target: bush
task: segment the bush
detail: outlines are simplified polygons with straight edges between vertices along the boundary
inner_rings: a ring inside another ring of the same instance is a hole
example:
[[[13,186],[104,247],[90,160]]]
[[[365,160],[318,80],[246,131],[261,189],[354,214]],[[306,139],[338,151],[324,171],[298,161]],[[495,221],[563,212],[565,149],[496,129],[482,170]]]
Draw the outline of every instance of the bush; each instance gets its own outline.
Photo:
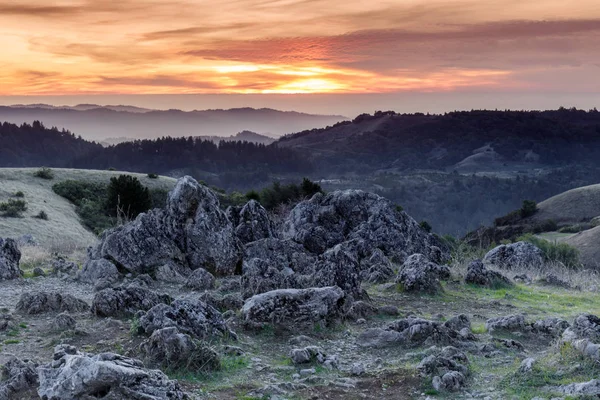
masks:
[[[304,178],[300,185],[294,184],[283,185],[279,182],[275,182],[269,187],[263,189],[255,200],[259,201],[267,209],[272,210],[283,204],[298,202],[304,198],[308,198],[319,192],[322,193],[322,188],[318,184],[313,182],[306,178]],[[258,194],[253,191],[248,193],[246,197],[250,196],[254,197]]]
[[[20,198],[24,198],[25,197],[24,192],[20,191],[18,191],[14,193],[14,197]]]
[[[166,204],[168,196],[168,191],[164,189],[157,189],[159,188],[150,190],[151,204],[152,204],[151,208],[164,208]]]
[[[47,220],[49,219],[48,215],[45,211],[41,210],[36,216],[35,214],[35,218],[43,220]]]
[[[158,178],[158,174],[154,173],[149,173],[147,174],[148,178],[152,179],[156,179]]]
[[[534,225],[532,231],[534,232],[532,233],[553,232],[557,230],[558,230],[558,225],[554,220],[550,219],[548,219]]]
[[[577,249],[565,243],[552,242],[542,239],[531,234],[525,234],[516,240],[529,242],[539,248],[543,253],[545,260],[549,262],[560,262],[570,268],[576,268],[580,266],[579,253]]]
[[[521,209],[520,208],[520,213],[522,218],[526,218],[533,215],[537,212],[537,203],[534,201],[528,200],[524,200]]]
[[[107,189],[107,198],[105,206],[105,210],[110,216],[121,217],[128,219],[132,219],[141,213],[149,210],[152,206],[152,199],[148,188],[143,186],[137,178],[129,175],[121,175],[118,177],[111,177],[109,185]]]
[[[422,229],[429,233],[432,231],[432,226],[426,221],[421,221],[419,224]]]
[[[42,167],[41,169],[37,170],[34,174],[34,176],[40,178],[44,179],[51,180],[54,178],[54,173],[51,169],[46,167]]]
[[[0,203],[0,212],[2,212],[2,216],[7,217],[11,217],[15,218],[17,217],[21,217],[23,212],[27,211],[27,203],[23,200],[18,200],[10,199],[6,202]]]
[[[73,180],[68,180],[53,185],[52,190],[59,195],[65,198],[77,206],[81,206],[84,200],[103,201],[107,195],[107,186],[103,184]]]
[[[250,190],[252,191],[247,192],[245,196],[247,200],[247,201],[254,200],[260,202],[260,194],[254,190]]]

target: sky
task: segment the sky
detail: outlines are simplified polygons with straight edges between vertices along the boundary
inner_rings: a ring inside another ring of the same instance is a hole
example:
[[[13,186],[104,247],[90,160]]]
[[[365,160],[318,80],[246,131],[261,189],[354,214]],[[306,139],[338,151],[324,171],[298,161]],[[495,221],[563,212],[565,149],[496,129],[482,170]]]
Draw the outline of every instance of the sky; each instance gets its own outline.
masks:
[[[501,0],[367,0],[60,0],[0,0],[0,104],[42,102],[54,104],[85,102],[125,103],[160,108],[225,108],[239,106],[293,108],[309,112],[353,114],[360,109],[370,112],[379,109],[418,108],[425,112],[448,108],[504,107],[509,108],[543,108],[555,105],[580,105],[585,108],[600,105],[600,0]]]

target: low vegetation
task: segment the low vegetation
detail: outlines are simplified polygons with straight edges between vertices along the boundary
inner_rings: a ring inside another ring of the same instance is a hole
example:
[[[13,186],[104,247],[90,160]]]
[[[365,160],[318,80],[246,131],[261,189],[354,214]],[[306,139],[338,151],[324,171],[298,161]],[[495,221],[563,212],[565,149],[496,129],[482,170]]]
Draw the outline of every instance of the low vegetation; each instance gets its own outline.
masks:
[[[0,211],[3,217],[8,217],[15,218],[22,217],[24,212],[27,211],[27,203],[23,200],[18,200],[10,199],[6,202],[0,203]]]
[[[51,168],[43,167],[41,169],[37,170],[34,174],[34,176],[40,178],[50,180],[54,179],[54,173]]]
[[[579,259],[579,253],[577,249],[565,243],[553,242],[537,237],[531,234],[527,234],[518,238],[518,240],[526,241],[533,244],[542,250],[544,257],[547,262],[559,262],[570,268],[576,268],[581,266]]]
[[[247,200],[255,200],[260,202],[266,209],[273,210],[278,206],[284,204],[295,203],[305,198],[309,198],[318,193],[323,193],[321,186],[307,178],[303,178],[302,182],[299,184],[292,183],[288,184],[282,184],[279,182],[275,182],[270,186],[263,189],[259,192],[253,190],[248,192],[245,196]]]

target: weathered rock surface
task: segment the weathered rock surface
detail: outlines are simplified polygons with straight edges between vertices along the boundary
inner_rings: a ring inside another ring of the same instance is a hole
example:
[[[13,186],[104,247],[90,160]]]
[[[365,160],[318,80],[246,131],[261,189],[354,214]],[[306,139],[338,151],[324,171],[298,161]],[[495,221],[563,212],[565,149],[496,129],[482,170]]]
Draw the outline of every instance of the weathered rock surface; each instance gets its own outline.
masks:
[[[181,299],[177,299],[169,305],[165,304],[158,304],[139,317],[140,332],[150,336],[155,330],[171,327],[177,328],[179,332],[190,335],[192,338],[205,340],[215,337],[220,338],[225,337],[236,338],[235,333],[229,329],[220,312],[213,307],[201,301],[190,301]]]
[[[150,337],[140,345],[140,350],[148,364],[156,367],[167,368],[171,370],[183,369],[186,371],[210,371],[220,368],[220,361],[217,353],[202,342],[192,339],[189,335],[182,333],[175,327],[169,327],[155,330]]]
[[[51,266],[51,274],[60,278],[67,278],[74,277],[78,273],[79,269],[78,265],[74,262],[67,260],[64,256],[56,255],[52,261]]]
[[[244,244],[267,238],[276,236],[274,227],[268,216],[267,210],[255,200],[251,200],[240,209],[231,207],[226,211],[235,227],[235,234],[240,240]]]
[[[485,256],[483,260],[484,265],[494,266],[503,269],[510,269],[520,267],[526,267],[536,268],[543,265],[543,254],[541,250],[532,244],[523,241],[505,245],[501,245],[489,251]]]
[[[423,359],[417,367],[417,370],[421,376],[428,377],[432,377],[432,384],[435,389],[441,391],[457,391],[461,389],[465,386],[468,373],[468,360],[465,354],[454,347],[449,346],[442,349],[439,353],[430,355]]]
[[[313,276],[311,287],[323,287],[336,286],[342,289],[346,293],[355,297],[359,297],[361,293],[360,266],[357,260],[353,255],[351,251],[347,251],[346,246],[342,245],[338,245],[320,255],[315,268],[316,270]]]
[[[600,396],[600,379],[593,379],[587,382],[575,383],[551,388],[553,391],[564,394],[570,396]]]
[[[407,258],[400,270],[396,279],[396,282],[402,285],[402,289],[407,292],[422,292],[434,294],[443,291],[439,280],[447,280],[450,276],[450,269],[446,266],[441,266],[432,262],[422,254],[414,254]]]
[[[132,315],[141,310],[146,311],[159,304],[164,303],[168,303],[172,300],[170,296],[162,294],[158,294],[148,289],[134,284],[124,287],[103,289],[95,294],[92,304],[92,313],[100,317],[107,317]]]
[[[111,284],[118,281],[120,278],[120,274],[114,263],[106,259],[101,258],[99,259],[88,259],[84,265],[81,271],[78,272],[77,279],[82,282],[95,284],[101,281]],[[88,258],[92,252],[88,251]]]
[[[15,240],[11,239],[4,239],[0,238],[0,281],[15,279],[21,277],[23,273],[19,268],[19,264],[21,257],[21,253]]]
[[[50,325],[50,329],[56,331],[62,332],[63,331],[74,330],[76,327],[76,320],[67,313],[62,313],[57,315]]]
[[[491,332],[499,330],[510,331],[525,331],[527,326],[523,315],[519,314],[517,315],[513,315],[488,319],[485,324],[485,327],[488,332]]]
[[[484,266],[483,262],[479,260],[475,260],[469,264],[465,278],[466,283],[493,288],[503,286],[510,286],[512,284],[508,278],[498,272],[488,269]]]
[[[361,260],[360,265],[361,272],[360,276],[363,281],[371,283],[384,283],[393,279],[395,274],[393,265],[389,259],[385,255],[382,250],[375,248],[371,254],[371,255]]]
[[[552,317],[544,319],[535,321],[532,326],[534,332],[536,333],[548,335],[554,337],[560,337],[563,333],[570,325],[567,321],[560,318]]]
[[[347,296],[339,287],[324,287],[322,288],[296,289],[280,289],[256,295],[247,300],[242,310],[242,318],[245,325],[250,328],[256,328],[271,324],[286,329],[294,330],[311,328],[318,324],[327,326],[343,318],[347,312],[349,306]]]
[[[187,176],[178,180],[174,189],[169,194],[165,209],[156,209],[139,215],[134,221],[106,232],[102,235],[100,244],[90,251],[89,260],[84,268],[83,279],[91,279],[93,274],[90,270],[94,267],[91,263],[102,259],[110,261],[122,272],[143,273],[155,273],[159,268],[169,265],[172,269],[174,264],[183,270],[193,270],[201,267],[217,275],[232,275],[241,264],[241,245],[234,232],[233,226],[225,214],[220,208],[217,196],[209,189],[197,183],[193,178]]]
[[[189,398],[180,388],[177,382],[169,379],[165,374],[158,370],[151,370],[145,369],[141,361],[110,353],[103,353],[95,355],[80,353],[72,346],[60,345],[55,348],[54,361],[38,368],[39,384],[38,395],[44,400],[88,400],[100,398],[107,400],[136,399],[159,400],[181,400]]]
[[[295,348],[290,351],[290,356],[292,363],[297,365],[315,362],[323,365],[329,369],[333,369],[337,368],[337,358],[334,356],[328,356],[321,348],[314,346],[310,346],[303,348]]]
[[[40,314],[50,312],[67,312],[74,313],[87,311],[90,307],[85,301],[78,299],[69,294],[61,294],[57,292],[35,292],[33,293],[23,293],[20,298],[16,306],[16,312],[29,315]]]
[[[210,290],[214,289],[215,285],[215,277],[209,272],[202,268],[198,268],[190,274],[185,283],[185,287],[189,289],[201,291],[206,290]]]
[[[0,385],[0,400],[9,400],[18,398],[19,393],[26,391],[37,385],[38,381],[38,375],[36,369],[37,365],[31,361],[27,360],[23,361],[15,357],[11,357],[1,368]]]

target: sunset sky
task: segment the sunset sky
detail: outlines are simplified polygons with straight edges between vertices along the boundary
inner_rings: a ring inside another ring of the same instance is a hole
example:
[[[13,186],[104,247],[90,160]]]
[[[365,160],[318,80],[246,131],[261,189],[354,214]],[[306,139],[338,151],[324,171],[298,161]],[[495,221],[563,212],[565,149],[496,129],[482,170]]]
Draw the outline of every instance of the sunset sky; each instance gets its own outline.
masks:
[[[78,1],[0,0],[0,96],[39,96],[143,94],[279,94],[286,93],[371,94],[418,93],[485,93],[564,96],[572,99],[577,93],[587,97],[600,93],[600,0],[505,0],[501,1],[445,0],[224,0],[220,1],[198,0],[82,0]]]

